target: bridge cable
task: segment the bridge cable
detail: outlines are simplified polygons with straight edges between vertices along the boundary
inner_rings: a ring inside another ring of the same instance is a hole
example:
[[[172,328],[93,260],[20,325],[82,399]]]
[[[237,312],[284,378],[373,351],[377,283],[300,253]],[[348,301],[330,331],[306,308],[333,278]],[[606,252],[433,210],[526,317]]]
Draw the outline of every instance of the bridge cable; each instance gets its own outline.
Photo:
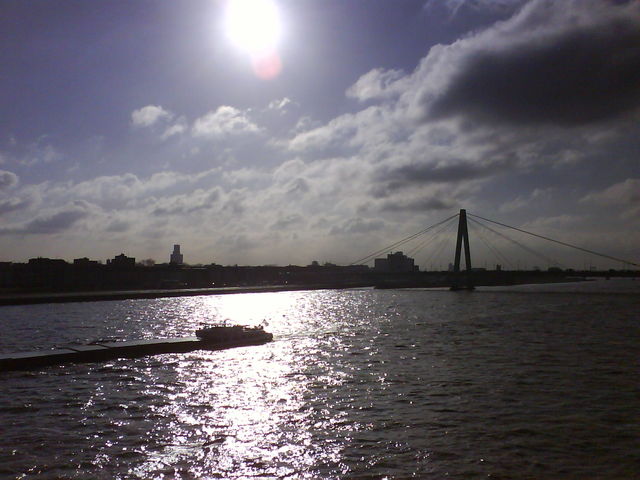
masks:
[[[445,249],[446,246],[451,245],[451,242],[446,240],[451,240],[449,239],[443,238],[439,243],[438,248],[434,250],[430,256],[426,258],[424,262],[425,266],[425,270],[426,269],[426,265],[430,263],[434,258],[440,256],[441,252]],[[451,225],[450,223],[449,228]]]
[[[605,254],[574,245],[531,232],[482,217],[474,214],[468,213],[468,215],[508,228],[543,239],[549,241],[587,253],[612,260],[625,264],[629,264],[635,266],[640,267],[639,263],[634,262]]]
[[[379,250],[368,255],[360,259],[350,263],[349,265],[361,264],[370,260],[376,256],[381,254],[389,250],[404,244],[416,238],[434,228],[460,215],[456,213],[442,221],[428,227],[399,241]]]
[[[407,252],[407,256],[413,256],[423,249],[426,244],[434,240],[438,235],[451,226],[455,217],[447,223],[443,224],[441,229],[436,230],[434,229],[430,235],[423,241],[413,248]]]
[[[504,254],[501,253],[497,248],[490,244],[488,240],[481,234],[479,229],[474,228],[474,235],[481,239],[481,240],[487,247],[495,256],[498,261],[508,264],[513,270],[513,265]],[[468,219],[474,222],[471,224],[473,229],[477,223],[478,224],[480,223],[472,219]]]
[[[474,219],[470,218],[468,219],[477,224],[499,236],[509,241],[523,249],[528,252],[542,259],[551,265],[562,265],[561,263],[529,247],[511,238],[506,235],[495,230],[481,223]]]
[[[444,249],[447,245],[450,245],[450,239],[445,238],[441,238],[437,246],[428,257],[427,256],[421,264],[425,265],[425,269],[426,271],[426,266],[436,257],[440,255],[440,254]],[[446,231],[450,231],[455,226],[455,222],[451,222],[446,225],[446,228],[442,229],[439,233]]]

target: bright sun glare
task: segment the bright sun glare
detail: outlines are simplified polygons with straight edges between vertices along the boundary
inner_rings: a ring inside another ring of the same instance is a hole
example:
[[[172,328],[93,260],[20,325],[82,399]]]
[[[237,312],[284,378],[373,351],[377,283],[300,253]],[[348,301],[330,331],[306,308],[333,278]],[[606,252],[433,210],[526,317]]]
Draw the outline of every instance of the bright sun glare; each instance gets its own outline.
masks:
[[[281,18],[277,7],[273,0],[228,0],[226,15],[226,32],[228,37],[234,45],[250,54],[253,58],[273,54],[281,37]]]

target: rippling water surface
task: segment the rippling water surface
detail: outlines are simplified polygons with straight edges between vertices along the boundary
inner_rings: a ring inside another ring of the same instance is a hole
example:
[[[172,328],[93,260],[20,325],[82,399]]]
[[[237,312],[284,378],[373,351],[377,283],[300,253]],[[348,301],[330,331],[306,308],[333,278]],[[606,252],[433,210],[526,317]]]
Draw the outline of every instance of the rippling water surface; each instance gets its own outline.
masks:
[[[100,341],[190,335],[203,322],[226,319],[250,325],[265,323],[276,339],[267,345],[212,352],[205,351],[46,368],[39,371],[0,373],[0,478],[416,478],[621,479],[640,478],[640,329],[638,325],[640,282],[614,280],[580,284],[486,289],[478,292],[361,290],[265,293],[0,308],[0,353]]]

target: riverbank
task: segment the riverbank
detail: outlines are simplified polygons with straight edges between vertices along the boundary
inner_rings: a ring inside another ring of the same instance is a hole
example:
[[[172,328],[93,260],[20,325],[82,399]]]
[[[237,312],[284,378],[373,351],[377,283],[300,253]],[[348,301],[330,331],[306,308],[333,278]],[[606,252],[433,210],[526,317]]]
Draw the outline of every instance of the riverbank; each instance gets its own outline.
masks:
[[[126,290],[58,292],[8,292],[0,293],[0,306],[58,303],[93,302],[134,299],[152,299],[157,298],[273,292],[315,290],[332,290],[373,287],[381,289],[430,288],[447,288],[454,284],[454,278],[450,272],[442,273],[421,272],[416,275],[392,275],[376,276],[360,281],[273,285],[216,287],[211,288],[149,289]],[[470,283],[476,286],[511,286],[516,285],[579,282],[592,278],[585,275],[569,275],[553,272],[486,272],[473,272]],[[456,283],[465,283],[467,279],[463,278]]]
[[[271,292],[332,289],[367,287],[372,285],[356,284],[313,284],[311,285],[283,285],[226,287],[214,288],[186,289],[125,290],[119,291],[62,292],[36,293],[7,294],[0,295],[0,306],[57,303],[90,302],[135,299],[152,299],[156,298],[213,295]]]

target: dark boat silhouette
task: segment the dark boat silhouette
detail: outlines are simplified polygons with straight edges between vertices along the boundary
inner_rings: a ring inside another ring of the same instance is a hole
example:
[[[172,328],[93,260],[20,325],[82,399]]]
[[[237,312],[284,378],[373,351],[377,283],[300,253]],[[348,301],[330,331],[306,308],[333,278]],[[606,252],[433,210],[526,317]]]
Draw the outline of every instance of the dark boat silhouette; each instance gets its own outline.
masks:
[[[239,325],[228,326],[224,325],[215,325],[201,328],[196,331],[196,336],[203,342],[210,344],[225,344],[229,343],[236,344],[246,344],[265,343],[273,340],[273,335],[265,331],[262,326],[254,327],[250,327]]]

